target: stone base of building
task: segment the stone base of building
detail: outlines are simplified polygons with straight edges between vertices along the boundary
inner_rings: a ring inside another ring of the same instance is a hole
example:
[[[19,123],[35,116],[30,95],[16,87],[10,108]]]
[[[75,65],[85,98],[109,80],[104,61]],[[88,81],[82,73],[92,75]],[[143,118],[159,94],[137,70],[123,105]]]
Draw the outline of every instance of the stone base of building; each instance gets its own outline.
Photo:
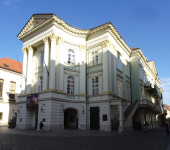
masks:
[[[14,128],[19,129],[32,129],[35,128],[31,125],[33,124],[16,124],[16,127]]]
[[[123,131],[132,131],[133,129],[133,127],[131,126],[124,126],[123,129]]]

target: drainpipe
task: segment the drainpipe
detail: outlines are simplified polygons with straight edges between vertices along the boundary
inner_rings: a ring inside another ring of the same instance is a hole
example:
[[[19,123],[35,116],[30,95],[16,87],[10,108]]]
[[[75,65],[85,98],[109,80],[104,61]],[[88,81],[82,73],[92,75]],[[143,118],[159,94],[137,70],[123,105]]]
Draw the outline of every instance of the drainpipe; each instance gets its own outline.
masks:
[[[131,78],[132,80],[131,73],[131,62],[130,64],[130,77],[131,87],[130,85],[131,93],[131,105],[132,103],[132,82]]]

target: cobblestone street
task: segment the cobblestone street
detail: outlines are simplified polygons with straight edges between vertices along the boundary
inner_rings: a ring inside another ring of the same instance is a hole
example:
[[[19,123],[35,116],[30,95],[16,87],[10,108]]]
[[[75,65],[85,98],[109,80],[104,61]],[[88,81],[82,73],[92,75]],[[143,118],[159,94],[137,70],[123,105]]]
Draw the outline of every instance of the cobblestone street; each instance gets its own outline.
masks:
[[[166,136],[163,128],[159,129],[155,129],[150,132],[144,133],[141,131],[126,132],[122,133],[115,132],[93,131],[68,130],[57,131],[49,132],[45,132],[43,133],[31,130],[21,130],[9,129],[4,127],[0,127],[0,150],[37,150],[42,149],[40,150],[66,149],[73,150],[82,149],[80,150],[87,149],[100,149],[129,150],[167,150],[168,146],[170,143],[170,136]]]

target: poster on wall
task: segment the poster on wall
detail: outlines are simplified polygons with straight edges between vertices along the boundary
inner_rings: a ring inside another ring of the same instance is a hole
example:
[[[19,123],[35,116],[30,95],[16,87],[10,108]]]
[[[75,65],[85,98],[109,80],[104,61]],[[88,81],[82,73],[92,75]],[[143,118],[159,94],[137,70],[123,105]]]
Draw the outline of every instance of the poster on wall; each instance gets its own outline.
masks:
[[[33,107],[37,106],[37,103],[38,93],[33,93],[35,94],[31,94],[27,96],[26,105],[28,107]]]

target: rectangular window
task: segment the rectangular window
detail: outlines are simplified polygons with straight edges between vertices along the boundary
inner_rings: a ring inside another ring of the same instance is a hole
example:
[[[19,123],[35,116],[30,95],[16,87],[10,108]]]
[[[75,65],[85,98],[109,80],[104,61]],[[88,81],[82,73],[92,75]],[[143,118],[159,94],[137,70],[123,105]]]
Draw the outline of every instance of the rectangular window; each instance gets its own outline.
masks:
[[[15,99],[15,93],[16,83],[14,82],[10,82],[10,88],[9,95],[9,99]]]
[[[126,68],[127,72],[127,76],[130,77],[130,64],[128,62]]]
[[[0,121],[4,120],[3,119],[3,112],[0,112]]]
[[[41,92],[42,91],[43,83],[43,76],[40,76],[38,80],[38,92]]]
[[[141,67],[139,70],[140,76],[141,81],[142,79],[142,74],[143,76],[142,69]]]
[[[131,94],[130,85],[126,85],[127,93],[127,98],[130,102],[131,98]]]
[[[119,97],[123,97],[122,82],[119,80],[118,81],[118,95]]]
[[[98,95],[99,91],[99,85],[98,80],[98,76],[94,77],[92,79],[92,95]]]
[[[118,54],[117,59],[117,65],[118,65],[117,67],[120,71],[121,69],[121,63],[120,54]]]
[[[141,87],[140,89],[141,93],[140,91],[141,95],[141,101],[143,98],[143,88]]]
[[[4,80],[0,79],[0,97],[2,97],[3,91],[3,81]]]
[[[98,51],[95,51],[91,53],[91,60],[92,64],[91,62],[92,65],[97,65],[98,63]]]
[[[43,66],[44,62],[44,51],[42,51],[40,55],[40,66]]]

